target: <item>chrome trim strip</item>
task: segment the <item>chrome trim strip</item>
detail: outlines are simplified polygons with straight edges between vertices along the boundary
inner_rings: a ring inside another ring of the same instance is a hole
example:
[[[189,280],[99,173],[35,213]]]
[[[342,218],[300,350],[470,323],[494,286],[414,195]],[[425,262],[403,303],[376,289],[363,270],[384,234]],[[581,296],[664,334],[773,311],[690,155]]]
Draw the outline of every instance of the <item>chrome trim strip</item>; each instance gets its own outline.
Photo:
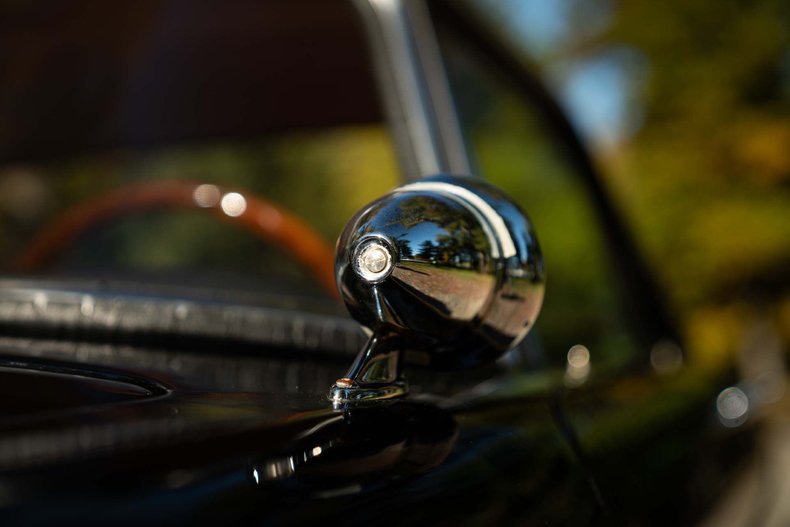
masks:
[[[439,173],[470,174],[471,168],[429,13],[423,0],[355,0],[367,30],[386,111],[394,133],[400,161],[405,179],[412,180]]]

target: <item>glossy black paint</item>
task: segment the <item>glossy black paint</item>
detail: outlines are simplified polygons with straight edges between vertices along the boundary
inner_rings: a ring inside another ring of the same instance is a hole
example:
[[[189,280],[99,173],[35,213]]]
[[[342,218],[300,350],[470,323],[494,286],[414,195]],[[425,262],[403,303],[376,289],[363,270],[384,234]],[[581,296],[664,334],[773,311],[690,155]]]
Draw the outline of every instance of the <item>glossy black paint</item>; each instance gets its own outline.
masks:
[[[0,488],[4,489],[0,518],[3,525],[132,524],[236,523],[290,525],[332,520],[355,526],[370,522],[404,525],[420,520],[457,525],[477,525],[495,520],[528,525],[609,525],[614,524],[655,525],[687,523],[700,516],[733,474],[734,465],[725,462],[750,448],[750,428],[726,429],[717,421],[711,401],[723,380],[688,373],[671,378],[637,375],[570,390],[528,389],[541,374],[503,368],[442,374],[416,369],[408,373],[415,393],[408,399],[336,412],[325,403],[325,387],[343,361],[320,354],[282,356],[276,349],[263,348],[255,355],[240,355],[227,348],[197,351],[5,337],[0,342],[2,355],[15,358],[18,368],[44,363],[71,369],[75,384],[85,372],[108,377],[122,372],[141,386],[167,386],[166,394],[96,404],[92,402],[28,416],[24,422],[0,417]]]

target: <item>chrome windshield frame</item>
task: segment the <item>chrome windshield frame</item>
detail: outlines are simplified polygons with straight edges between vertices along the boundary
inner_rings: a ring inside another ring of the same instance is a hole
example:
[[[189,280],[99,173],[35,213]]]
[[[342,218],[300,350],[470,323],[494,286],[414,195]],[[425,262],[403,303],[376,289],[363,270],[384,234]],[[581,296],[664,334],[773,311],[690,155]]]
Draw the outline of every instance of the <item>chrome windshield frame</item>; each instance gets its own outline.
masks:
[[[439,173],[452,173],[458,175],[471,175],[472,169],[428,8],[422,0],[353,0],[361,14],[373,56],[373,62],[385,109],[394,137],[404,180],[414,180]]]

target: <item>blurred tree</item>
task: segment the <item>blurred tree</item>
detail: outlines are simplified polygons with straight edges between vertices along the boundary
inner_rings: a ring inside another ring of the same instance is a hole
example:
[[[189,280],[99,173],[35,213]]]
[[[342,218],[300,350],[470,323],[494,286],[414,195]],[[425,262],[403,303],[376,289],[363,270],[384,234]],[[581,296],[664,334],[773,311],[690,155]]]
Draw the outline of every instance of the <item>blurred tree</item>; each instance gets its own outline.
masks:
[[[745,323],[756,317],[774,318],[776,327],[786,331],[790,324],[785,315],[790,298],[790,142],[790,3],[774,0],[749,2],[696,0],[660,2],[623,2],[615,12],[611,27],[594,39],[596,47],[624,43],[639,50],[648,59],[649,75],[642,83],[639,97],[644,117],[643,126],[634,136],[603,156],[622,204],[637,223],[654,263],[688,318],[690,329],[703,340],[708,323],[719,327],[721,334],[734,337],[726,347],[732,349]]]
[[[720,355],[733,352],[741,345],[746,328],[768,320],[790,348],[790,107],[790,3],[783,0],[668,0],[664,2],[596,0],[478,0],[523,47],[529,60],[537,62],[591,146],[606,175],[610,189],[637,232],[637,237],[680,312],[697,355],[717,360]]]

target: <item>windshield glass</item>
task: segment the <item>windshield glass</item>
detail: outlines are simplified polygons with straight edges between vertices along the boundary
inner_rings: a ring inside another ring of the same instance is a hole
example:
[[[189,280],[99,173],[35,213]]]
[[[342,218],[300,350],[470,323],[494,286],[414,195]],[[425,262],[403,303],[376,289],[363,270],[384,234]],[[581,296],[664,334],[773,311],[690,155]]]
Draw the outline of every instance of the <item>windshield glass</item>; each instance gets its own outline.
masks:
[[[244,2],[212,7],[150,0],[127,7],[85,0],[62,5],[39,2],[6,4],[2,9],[0,43],[4,51],[0,90],[0,261],[7,273],[105,278],[127,277],[222,286],[262,283],[265,288],[314,291],[316,280],[304,279],[313,273],[288,248],[301,243],[300,231],[284,231],[274,215],[268,217],[264,236],[248,213],[260,197],[284,218],[294,218],[331,248],[345,221],[357,208],[394,186],[398,177],[390,138],[384,127],[361,30],[351,5],[307,0],[292,2]],[[201,186],[203,194],[185,205],[180,196]],[[309,17],[301,16],[305,9],[317,12]],[[114,213],[101,213],[112,202]]]

